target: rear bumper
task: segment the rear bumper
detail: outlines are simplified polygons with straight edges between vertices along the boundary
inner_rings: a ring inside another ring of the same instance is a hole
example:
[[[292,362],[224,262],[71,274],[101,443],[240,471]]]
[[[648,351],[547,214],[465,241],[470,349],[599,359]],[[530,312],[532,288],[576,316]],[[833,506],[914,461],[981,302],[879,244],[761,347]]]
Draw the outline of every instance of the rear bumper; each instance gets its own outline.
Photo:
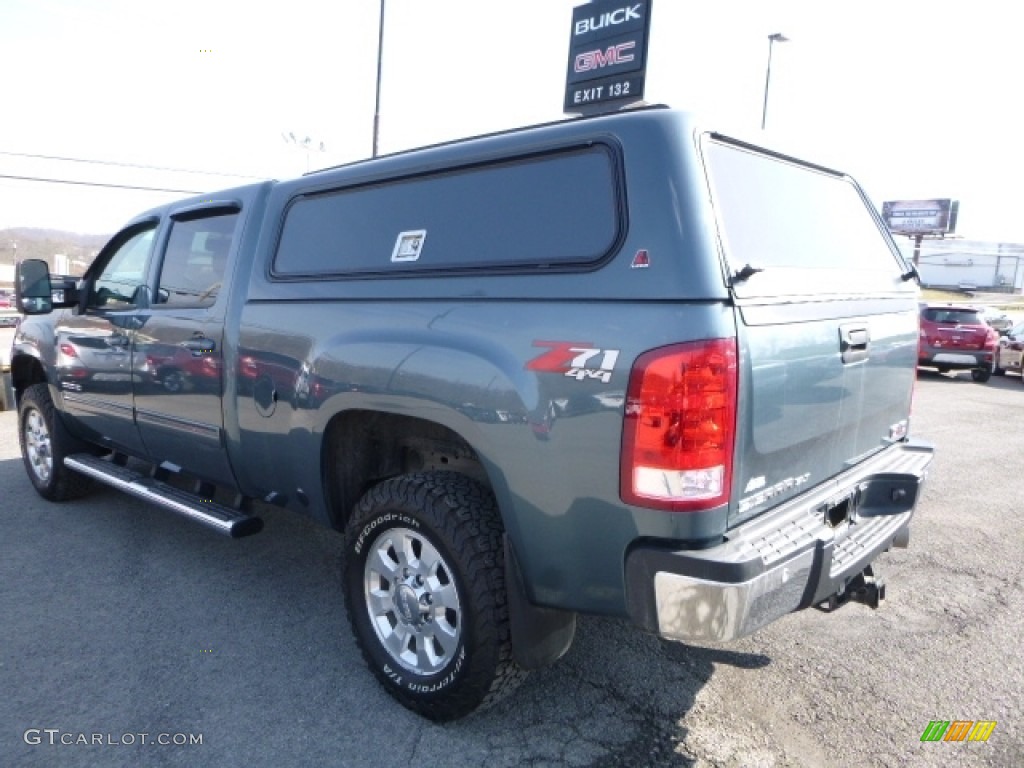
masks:
[[[725,543],[705,550],[675,550],[654,546],[635,547],[626,558],[626,577],[630,616],[637,623],[665,638],[689,642],[728,641],[743,637],[790,612],[814,605],[845,589],[880,553],[894,546],[906,546],[909,536],[909,524],[934,451],[930,445],[913,442],[895,445],[850,470],[767,513],[728,532]]]
[[[918,365],[932,367],[940,367],[960,370],[965,369],[992,367],[994,360],[994,350],[990,349],[978,350],[967,350],[955,348],[935,347],[928,347],[919,348]]]

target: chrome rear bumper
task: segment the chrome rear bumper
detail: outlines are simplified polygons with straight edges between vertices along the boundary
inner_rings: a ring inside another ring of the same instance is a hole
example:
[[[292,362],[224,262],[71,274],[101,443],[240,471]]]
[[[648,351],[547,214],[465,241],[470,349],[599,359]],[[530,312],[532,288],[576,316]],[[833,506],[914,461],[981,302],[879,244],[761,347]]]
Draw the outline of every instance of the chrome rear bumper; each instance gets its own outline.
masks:
[[[931,446],[921,443],[897,444],[833,479],[728,532],[725,542],[709,549],[672,551],[649,546],[636,549],[627,557],[627,592],[630,596],[630,613],[637,622],[665,638],[689,642],[728,641],[740,638],[791,612],[814,605],[840,593],[886,549],[907,545],[911,518],[934,451]]]

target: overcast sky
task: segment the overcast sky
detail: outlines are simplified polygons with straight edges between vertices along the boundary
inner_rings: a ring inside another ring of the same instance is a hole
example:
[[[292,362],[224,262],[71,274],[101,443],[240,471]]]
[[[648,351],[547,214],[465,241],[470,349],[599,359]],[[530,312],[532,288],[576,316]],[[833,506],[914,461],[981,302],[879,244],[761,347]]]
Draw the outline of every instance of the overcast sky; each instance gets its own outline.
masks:
[[[161,188],[161,193],[0,178],[0,227],[37,226],[93,233],[113,232],[137,212],[195,191],[206,192],[262,178],[287,178],[315,168],[363,159],[371,154],[380,3],[376,0],[179,0],[170,4],[125,0],[0,0],[0,175]],[[695,111],[707,125],[851,173],[874,201],[950,197],[961,201],[959,233],[970,238],[1024,242],[1024,224],[1018,187],[1024,168],[1018,103],[1024,58],[1013,4],[1000,0],[861,0],[855,4],[810,0],[654,0],[646,100]],[[383,153],[561,117],[573,0],[386,0],[380,138]],[[766,131],[760,129],[769,35],[777,31],[791,40],[774,46]],[[326,152],[308,152],[285,142],[282,132],[324,143]],[[99,164],[25,156],[103,161]]]

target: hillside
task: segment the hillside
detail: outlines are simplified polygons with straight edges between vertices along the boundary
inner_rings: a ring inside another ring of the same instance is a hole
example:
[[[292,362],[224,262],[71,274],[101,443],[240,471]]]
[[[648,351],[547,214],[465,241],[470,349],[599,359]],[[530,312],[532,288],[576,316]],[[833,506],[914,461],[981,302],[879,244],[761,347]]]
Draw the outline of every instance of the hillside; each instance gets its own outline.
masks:
[[[20,227],[0,230],[0,264],[12,264],[16,258],[20,260],[32,258],[45,259],[53,269],[55,254],[65,254],[75,263],[71,271],[77,273],[83,270],[109,238],[111,234],[83,234],[50,229]]]

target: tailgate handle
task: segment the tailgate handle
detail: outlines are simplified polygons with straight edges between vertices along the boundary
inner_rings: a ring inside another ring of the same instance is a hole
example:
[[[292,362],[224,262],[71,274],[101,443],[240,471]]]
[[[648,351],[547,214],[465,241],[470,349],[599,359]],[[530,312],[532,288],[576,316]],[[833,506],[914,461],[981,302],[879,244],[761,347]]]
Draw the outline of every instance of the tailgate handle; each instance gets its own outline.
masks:
[[[868,359],[868,350],[870,338],[870,333],[868,327],[861,325],[845,325],[839,327],[841,360],[845,364],[852,363]]]

